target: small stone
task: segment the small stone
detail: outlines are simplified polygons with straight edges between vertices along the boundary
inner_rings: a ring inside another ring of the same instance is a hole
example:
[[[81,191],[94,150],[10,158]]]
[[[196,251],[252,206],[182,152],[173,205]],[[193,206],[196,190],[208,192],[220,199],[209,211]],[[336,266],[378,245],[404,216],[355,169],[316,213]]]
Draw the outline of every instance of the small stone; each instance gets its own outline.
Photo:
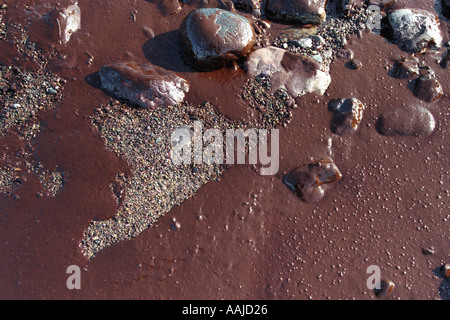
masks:
[[[81,29],[81,11],[79,6],[77,2],[65,8],[61,8],[55,9],[49,12],[45,17],[49,26],[57,27],[58,39],[57,41],[62,44],[65,44],[69,42],[72,34]]]
[[[450,264],[446,264],[442,267],[443,271],[443,274],[445,278],[450,278]]]
[[[395,285],[393,281],[387,280],[382,280],[379,285],[379,289],[375,289],[375,295],[378,297],[384,297],[389,295],[394,291],[395,287]]]
[[[350,49],[346,49],[342,48],[337,52],[336,57],[342,60],[347,63],[348,62],[352,61],[354,57],[354,52]]]
[[[357,70],[361,68],[362,66],[362,62],[358,60],[354,59],[350,62],[350,67],[351,65],[352,69]]]
[[[420,76],[416,83],[414,91],[415,96],[422,100],[431,103],[438,101],[444,94],[442,86],[436,78],[433,71],[429,70],[428,74]]]
[[[322,199],[328,186],[333,183],[340,181],[342,175],[332,159],[326,158],[327,159],[322,159],[311,164],[301,166],[294,170],[283,179],[283,181],[292,191],[297,192],[299,196],[303,201],[311,203],[316,202]]]
[[[322,36],[318,35],[315,35],[311,36],[311,39],[318,45],[324,45],[326,42]]]
[[[422,248],[422,253],[425,255],[431,255],[435,253],[434,248],[432,247],[428,247],[430,248]]]
[[[178,0],[162,0],[158,7],[163,14],[167,16],[168,15],[172,15],[177,13],[182,10]]]
[[[49,89],[48,87],[46,91],[48,94],[55,95],[59,92],[58,91],[51,87]]]
[[[176,221],[173,221],[171,226],[172,230],[176,231],[180,230],[181,226],[180,222]]]
[[[300,39],[290,40],[289,43],[290,44],[300,48],[307,49],[312,47],[313,43],[311,39],[309,38],[304,38]]]
[[[261,15],[261,1],[259,0],[233,0],[234,5],[239,9],[249,12],[254,13],[252,14],[256,17],[260,17]]]
[[[396,61],[392,70],[392,76],[396,78],[401,78],[410,79],[414,77],[419,75],[419,61],[417,58],[413,57],[414,58],[409,58],[403,57],[400,61]]]
[[[316,61],[320,63],[324,62],[323,61],[323,59],[321,55],[319,54],[317,54],[312,57],[315,61]]]
[[[160,67],[149,64],[138,64],[134,62],[121,62],[104,66],[100,70],[100,76],[103,88],[119,98],[125,99],[137,104],[144,108],[164,107],[182,102],[189,89],[189,84],[185,79],[172,72],[166,70]]]
[[[403,107],[397,108],[382,115],[379,119],[377,125],[377,129],[380,134],[388,136],[415,136],[430,135],[434,130],[436,125],[434,117],[428,110],[420,106],[412,106],[408,107]]]
[[[210,8],[203,8],[191,12],[183,21],[180,28],[180,39],[182,48],[190,62],[196,67],[200,69],[219,69],[247,55],[251,50],[255,43],[255,33],[249,20],[245,17],[236,13],[220,9]]]
[[[147,39],[151,39],[155,37],[154,31],[150,28],[145,26],[143,28],[143,32]]]
[[[334,112],[332,123],[332,132],[339,135],[344,135],[351,134],[356,132],[362,120],[363,112],[365,108],[364,104],[360,101],[354,98],[350,98],[346,99],[337,99],[330,101],[329,106],[329,111]]]
[[[290,22],[304,24],[320,24],[324,22],[326,18],[325,3],[326,5],[327,0],[281,0],[268,0],[267,3],[265,13],[272,18],[286,22]]]
[[[393,31],[393,37],[399,44],[400,48],[408,52],[419,52],[425,48],[433,45],[439,47],[442,41],[438,17],[435,14],[425,10],[417,9],[401,9],[395,11],[388,15],[388,19]]]

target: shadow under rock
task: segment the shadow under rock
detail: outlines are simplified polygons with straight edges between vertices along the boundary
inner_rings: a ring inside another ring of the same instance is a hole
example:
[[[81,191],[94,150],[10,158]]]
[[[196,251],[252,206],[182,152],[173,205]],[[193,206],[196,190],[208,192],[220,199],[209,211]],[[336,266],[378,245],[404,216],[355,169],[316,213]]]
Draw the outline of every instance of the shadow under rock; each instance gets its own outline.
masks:
[[[153,64],[175,72],[197,72],[194,68],[190,66],[183,55],[180,43],[178,29],[173,31],[167,32],[156,36],[145,43],[142,49],[147,60]]]

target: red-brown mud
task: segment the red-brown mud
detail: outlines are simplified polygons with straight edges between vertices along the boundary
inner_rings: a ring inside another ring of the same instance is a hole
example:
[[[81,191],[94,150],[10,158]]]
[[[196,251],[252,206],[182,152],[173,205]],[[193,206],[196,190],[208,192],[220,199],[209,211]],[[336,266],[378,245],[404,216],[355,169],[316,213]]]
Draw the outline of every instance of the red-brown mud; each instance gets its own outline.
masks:
[[[188,79],[191,88],[186,100],[195,104],[210,101],[222,113],[233,119],[256,121],[255,111],[239,97],[247,77],[241,69],[198,73],[186,64],[179,52],[178,26],[191,7],[183,4],[180,13],[162,16],[157,3],[144,1],[79,0],[82,11],[82,27],[65,46],[55,44],[56,55],[49,67],[67,80],[62,101],[56,109],[40,114],[45,126],[33,145],[35,155],[44,166],[52,170],[58,167],[68,175],[62,193],[52,198],[36,197],[40,187],[37,178],[31,175],[17,190],[18,200],[5,197],[0,200],[0,256],[0,299],[41,299],[309,299],[378,299],[366,286],[366,268],[375,264],[381,268],[382,276],[395,282],[395,290],[387,299],[423,299],[448,298],[448,283],[437,275],[436,269],[450,260],[449,236],[448,133],[450,83],[447,70],[440,67],[432,53],[420,58],[435,70],[446,94],[437,102],[430,104],[416,98],[405,80],[388,77],[389,68],[405,53],[378,35],[367,33],[349,40],[348,46],[363,65],[359,70],[350,70],[339,58],[331,66],[332,83],[325,96],[308,95],[298,99],[290,125],[280,129],[280,170],[276,176],[261,176],[256,168],[250,165],[234,166],[223,175],[220,181],[208,183],[192,198],[175,208],[135,239],[106,248],[88,262],[78,247],[84,231],[93,219],[105,219],[114,215],[118,206],[110,187],[118,173],[130,171],[126,163],[114,154],[106,150],[104,142],[91,125],[89,118],[95,109],[110,99],[85,78],[90,74],[93,79],[101,66],[126,59],[155,64],[176,72]],[[295,167],[330,156],[342,172],[342,180],[328,190],[321,202],[313,204],[304,203],[282,183],[282,178]],[[437,123],[434,133],[425,137],[385,137],[376,132],[377,118],[390,109],[409,104],[423,105],[432,112]],[[360,100],[366,107],[358,133],[348,137],[335,136],[330,129],[332,116],[327,107],[329,100],[350,97]],[[8,1],[8,17],[25,25],[24,6],[43,1]],[[81,290],[68,290],[66,269],[70,264],[82,267]],[[6,65],[23,64],[26,69],[31,62],[2,47],[0,61]],[[2,152],[9,152],[17,146],[9,137],[1,139]],[[429,1],[401,1],[409,5],[434,10]],[[32,39],[48,50],[48,44],[33,33]],[[443,36],[448,41],[449,24],[442,21]],[[156,36],[148,40],[143,27],[151,28]],[[433,247],[434,254],[424,255],[421,249]],[[180,224],[176,232],[171,227],[174,219]],[[12,145],[7,151],[2,145]],[[211,0],[211,6],[220,6]]]

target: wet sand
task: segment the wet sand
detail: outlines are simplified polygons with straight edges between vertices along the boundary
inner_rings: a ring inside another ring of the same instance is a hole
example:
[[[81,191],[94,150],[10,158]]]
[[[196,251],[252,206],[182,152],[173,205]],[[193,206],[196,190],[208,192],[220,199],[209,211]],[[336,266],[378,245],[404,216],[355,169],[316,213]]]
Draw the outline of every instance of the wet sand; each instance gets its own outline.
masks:
[[[41,189],[37,177],[30,175],[15,192],[18,198],[2,197],[0,225],[1,281],[0,298],[7,299],[373,299],[377,297],[366,286],[368,265],[380,265],[383,277],[393,280],[397,288],[387,299],[449,299],[449,282],[441,278],[437,269],[450,261],[448,215],[448,111],[450,86],[447,69],[440,68],[431,54],[421,58],[435,70],[445,94],[437,103],[424,103],[413,95],[404,79],[394,79],[387,75],[395,60],[406,54],[382,37],[368,33],[350,38],[347,45],[364,66],[358,70],[349,69],[339,58],[331,66],[332,82],[324,97],[311,94],[297,99],[298,108],[292,111],[292,119],[286,127],[280,127],[280,170],[276,176],[262,177],[255,166],[233,166],[216,182],[209,182],[180,206],[174,208],[136,238],[108,247],[89,260],[82,254],[79,245],[85,230],[92,220],[103,220],[114,216],[119,206],[110,187],[118,173],[129,173],[131,169],[124,160],[106,149],[103,139],[91,124],[91,116],[96,108],[108,102],[109,97],[86,81],[85,77],[96,73],[102,65],[126,59],[152,62],[179,73],[189,80],[191,88],[186,100],[194,104],[210,101],[218,111],[234,120],[257,121],[257,113],[239,97],[247,77],[239,71],[199,73],[185,65],[178,52],[176,31],[189,6],[183,6],[182,12],[162,18],[156,3],[140,1],[78,1],[84,11],[81,29],[66,46],[55,47],[68,58],[50,64],[50,68],[67,79],[62,101],[55,109],[40,114],[45,129],[33,142],[33,154],[49,170],[61,169],[68,177],[61,192],[55,197],[35,197]],[[282,178],[295,167],[331,155],[344,177],[316,204],[305,204],[283,184]],[[407,104],[423,105],[432,112],[437,122],[436,130],[427,137],[388,137],[380,135],[375,128],[378,117],[386,111]],[[336,136],[330,131],[331,115],[326,106],[331,99],[355,97],[367,105],[359,131],[351,137]],[[82,290],[68,291],[66,269],[70,264],[82,267]],[[34,1],[8,1],[10,17],[23,24],[23,5]],[[14,65],[13,56],[1,51],[1,64]],[[143,26],[151,27],[157,37],[149,40],[142,31]],[[441,21],[444,39],[448,41],[449,23]],[[18,149],[10,135],[1,142]],[[434,254],[424,256],[422,249],[434,247]],[[174,219],[182,226],[176,232],[171,227]],[[434,11],[428,1],[419,7]],[[86,64],[88,54],[94,57],[93,64]],[[419,6],[417,1],[402,1],[408,5]],[[36,34],[31,40],[44,43]],[[129,16],[135,10],[136,23]]]

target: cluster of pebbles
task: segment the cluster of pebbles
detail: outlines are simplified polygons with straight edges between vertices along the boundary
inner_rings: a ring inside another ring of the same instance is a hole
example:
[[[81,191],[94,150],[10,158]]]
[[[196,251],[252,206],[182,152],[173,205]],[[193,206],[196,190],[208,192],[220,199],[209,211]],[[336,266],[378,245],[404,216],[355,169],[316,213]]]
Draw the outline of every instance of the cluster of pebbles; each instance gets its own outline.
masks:
[[[12,41],[18,51],[25,54],[38,66],[36,71],[24,70],[18,67],[0,65],[0,138],[15,136],[25,145],[17,150],[11,147],[6,147],[9,152],[2,154],[0,172],[0,193],[6,195],[12,195],[16,200],[15,189],[26,181],[27,174],[36,175],[40,180],[43,190],[42,194],[49,196],[56,196],[62,189],[64,182],[64,174],[58,171],[52,172],[42,166],[34,154],[33,141],[42,130],[42,123],[38,113],[46,110],[54,109],[61,100],[64,81],[57,76],[46,71],[47,62],[40,51],[36,50],[35,45],[28,41],[28,36],[26,30],[18,24],[12,24],[7,35],[3,18],[8,6],[2,5],[0,13],[0,41]]]

